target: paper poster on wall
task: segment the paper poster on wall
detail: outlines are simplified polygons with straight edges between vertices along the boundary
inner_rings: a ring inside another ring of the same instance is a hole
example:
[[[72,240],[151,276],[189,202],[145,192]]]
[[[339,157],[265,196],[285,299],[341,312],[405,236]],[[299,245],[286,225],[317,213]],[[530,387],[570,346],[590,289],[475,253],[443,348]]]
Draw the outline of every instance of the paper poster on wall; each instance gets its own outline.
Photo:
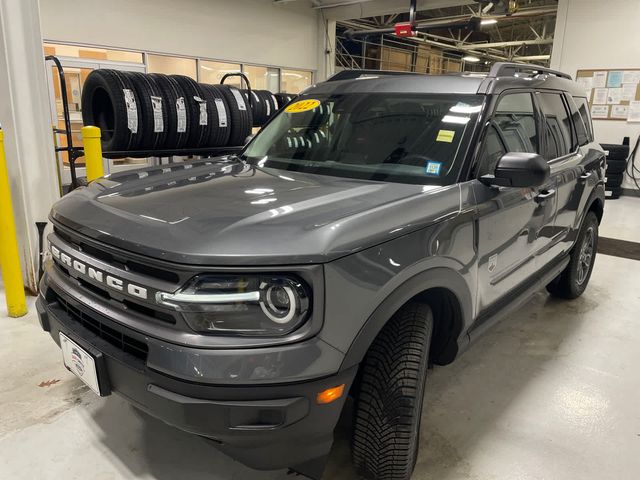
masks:
[[[609,106],[607,105],[593,105],[591,108],[591,115],[593,119],[604,119],[608,118],[609,114]]]
[[[630,102],[628,112],[628,118],[627,118],[629,122],[640,122],[640,101],[635,101],[635,100]]]
[[[635,83],[636,85],[639,81],[638,72],[636,71],[624,71],[623,74],[622,79],[622,83],[625,84],[630,84]]]
[[[616,88],[620,87],[623,82],[623,71],[611,71],[608,76],[607,83],[607,87],[612,88]]]
[[[606,71],[597,71],[593,73],[593,87],[596,88],[601,88],[606,87],[607,73]]]
[[[622,95],[622,88],[609,88],[608,90],[607,103],[616,105],[620,103]]]
[[[627,101],[634,100],[636,95],[637,85],[638,84],[632,83],[624,83],[622,87],[622,91],[621,100],[623,101]]]
[[[591,91],[593,87],[593,77],[580,77],[576,79],[576,83],[580,86],[579,87],[585,91],[585,95],[589,98],[591,94]]]
[[[608,89],[606,88],[598,88],[594,89],[593,101],[591,102],[595,105],[598,105],[607,104],[608,96]]]
[[[613,105],[611,108],[611,118],[622,119],[627,119],[629,107],[626,105]]]

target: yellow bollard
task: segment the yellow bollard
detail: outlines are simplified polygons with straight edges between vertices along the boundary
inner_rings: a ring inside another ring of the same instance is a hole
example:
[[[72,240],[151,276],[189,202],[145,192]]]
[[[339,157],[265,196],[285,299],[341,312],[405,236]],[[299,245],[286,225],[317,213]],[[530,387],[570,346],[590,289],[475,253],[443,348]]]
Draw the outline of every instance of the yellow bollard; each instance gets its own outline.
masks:
[[[5,291],[8,314],[12,317],[19,317],[27,314],[27,307],[21,268],[15,223],[4,147],[4,133],[0,128],[0,265]]]
[[[86,126],[81,129],[84,146],[84,152],[86,167],[86,171],[87,181],[90,182],[96,179],[104,176],[102,151],[101,144],[101,132],[99,128],[94,126]]]

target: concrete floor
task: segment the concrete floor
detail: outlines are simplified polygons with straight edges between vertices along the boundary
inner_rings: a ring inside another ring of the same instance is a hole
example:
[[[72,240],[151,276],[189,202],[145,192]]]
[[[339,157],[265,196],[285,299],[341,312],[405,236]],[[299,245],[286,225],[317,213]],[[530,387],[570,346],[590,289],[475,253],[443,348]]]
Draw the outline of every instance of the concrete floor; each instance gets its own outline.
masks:
[[[517,313],[504,320],[451,365],[430,371],[422,427],[422,447],[413,479],[485,480],[568,479],[637,479],[640,471],[640,314],[640,262],[599,255],[590,285],[583,297],[571,302],[558,301],[541,292]],[[0,345],[0,479],[150,479],[267,480],[288,478],[284,472],[254,472],[220,453],[204,440],[177,430],[134,409],[117,396],[98,398],[62,367],[59,350],[47,334],[41,332],[32,304],[31,313],[22,319],[9,319],[0,311],[2,330]],[[357,479],[349,463],[349,413],[342,420],[325,478],[335,480]],[[625,226],[624,215],[610,215],[609,208],[605,218],[612,232],[622,233],[617,223]],[[624,239],[640,241],[640,233],[626,227]],[[640,208],[640,199],[630,199],[625,208]],[[625,207],[616,202],[618,213]]]
[[[640,197],[623,196],[618,199],[605,202],[605,214],[599,231],[600,236],[635,242],[640,242],[640,221],[636,220],[640,217]]]

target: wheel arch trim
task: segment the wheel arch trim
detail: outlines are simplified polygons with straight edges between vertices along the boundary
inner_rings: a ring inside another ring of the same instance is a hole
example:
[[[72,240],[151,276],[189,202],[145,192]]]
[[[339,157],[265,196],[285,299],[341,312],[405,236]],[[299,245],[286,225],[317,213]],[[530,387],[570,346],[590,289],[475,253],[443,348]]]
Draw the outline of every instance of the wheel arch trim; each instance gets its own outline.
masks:
[[[343,370],[354,366],[361,362],[373,341],[391,317],[404,305],[413,298],[431,289],[437,288],[449,290],[456,298],[459,305],[462,318],[460,330],[454,340],[458,344],[458,348],[463,347],[459,343],[470,323],[472,316],[472,296],[466,282],[458,272],[446,267],[434,267],[410,278],[400,285],[378,305],[360,330],[346,353],[340,370]]]

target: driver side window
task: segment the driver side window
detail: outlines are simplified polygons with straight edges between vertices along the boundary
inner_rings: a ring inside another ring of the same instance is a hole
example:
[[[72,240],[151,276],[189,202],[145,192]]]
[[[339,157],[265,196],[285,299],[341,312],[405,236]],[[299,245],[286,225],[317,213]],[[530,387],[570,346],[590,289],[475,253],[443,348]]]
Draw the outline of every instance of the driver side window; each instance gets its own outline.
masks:
[[[499,99],[486,134],[480,157],[478,176],[493,174],[500,157],[509,152],[518,152],[539,153],[539,137],[537,129],[537,120],[531,93],[522,92],[505,95]]]

